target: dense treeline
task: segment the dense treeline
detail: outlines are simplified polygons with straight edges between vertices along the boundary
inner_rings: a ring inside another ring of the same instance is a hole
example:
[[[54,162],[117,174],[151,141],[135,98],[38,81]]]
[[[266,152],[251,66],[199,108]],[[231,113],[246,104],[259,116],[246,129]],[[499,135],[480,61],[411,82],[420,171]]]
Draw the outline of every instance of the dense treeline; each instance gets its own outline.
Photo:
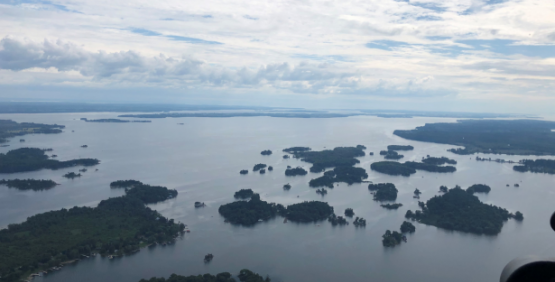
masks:
[[[244,175],[247,174],[248,174],[248,170],[240,170],[240,174]]]
[[[135,186],[143,185],[143,183],[139,181],[135,180],[118,180],[110,183],[110,187],[113,188],[131,188]]]
[[[389,150],[388,151],[382,150],[381,152],[380,150],[380,155],[383,155],[385,159],[398,160],[404,157],[404,155],[402,155],[395,151]]]
[[[382,237],[382,242],[383,246],[388,247],[393,247],[399,244],[400,244],[403,239],[403,235],[400,233],[396,231],[391,232],[390,230],[386,230],[385,234]]]
[[[409,161],[404,163],[404,165],[417,170],[424,170],[429,172],[450,173],[455,172],[456,168],[452,166],[442,166],[434,165],[423,163]]]
[[[272,151],[270,150],[263,150],[261,153],[261,155],[271,155],[272,153]]]
[[[441,158],[435,157],[426,157],[428,158],[423,158],[422,161],[423,163],[433,165],[440,165],[449,164],[456,165],[457,163],[457,161],[450,159],[446,157],[439,157]]]
[[[353,217],[355,213],[354,212],[352,208],[349,208],[345,209],[345,213],[344,211],[345,216],[349,217]]]
[[[309,202],[305,201],[305,202],[294,204],[288,206],[285,215],[287,219],[296,222],[312,222],[317,221],[324,220],[330,216],[333,212],[333,207],[329,206],[328,203],[316,201],[311,201]]]
[[[318,187],[325,186],[333,189],[333,184],[337,182],[344,182],[350,185],[354,183],[360,183],[369,176],[364,169],[358,167],[340,166],[336,167],[332,170],[324,172],[324,175],[318,178],[310,180],[309,185],[311,187]]]
[[[369,184],[368,189],[374,193],[374,200],[379,201],[392,201],[396,200],[398,191],[393,183],[380,183],[378,184]]]
[[[398,162],[388,161],[382,161],[380,162],[376,162],[371,164],[371,168],[372,170],[391,175],[396,175],[409,176],[412,174],[417,173],[415,169],[404,165],[404,164]]]
[[[312,149],[308,147],[292,147],[290,148],[283,149],[283,151],[289,153],[294,154],[302,152],[310,151]]]
[[[411,219],[416,220],[422,223],[439,227],[444,229],[460,231],[478,234],[495,235],[500,232],[504,221],[514,216],[505,209],[495,206],[482,203],[477,197],[458,187],[449,190],[443,195],[433,197],[425,203],[419,202],[422,211],[417,210],[415,213],[409,210],[404,217]]]
[[[51,189],[57,185],[57,183],[51,180],[45,180],[23,179],[12,179],[10,180],[0,180],[0,185],[5,185],[10,188],[15,188],[21,190],[31,190],[35,191]]]
[[[299,158],[303,161],[308,162],[314,165],[310,168],[310,172],[318,173],[323,171],[327,168],[337,167],[342,166],[352,166],[359,163],[359,160],[355,159],[355,157],[361,157],[365,155],[364,150],[360,147],[337,147],[332,150],[314,151],[293,151],[296,158]]]
[[[70,172],[63,175],[63,177],[70,179],[72,179],[77,178],[82,176],[81,174],[77,174],[74,172]]]
[[[76,166],[91,166],[96,165],[100,162],[96,159],[79,159],[67,161],[61,161],[49,159],[44,150],[36,148],[22,148],[18,149],[12,150],[4,154],[0,154],[0,173],[11,173],[33,171],[43,169],[50,169],[54,170],[64,168]]]
[[[388,151],[407,151],[414,150],[414,147],[410,145],[390,145],[387,147]]]
[[[138,282],[237,282],[228,271],[214,275],[207,274],[194,276],[195,275],[188,276],[184,276],[173,274],[167,279],[163,278],[152,278],[148,280],[142,279]],[[251,271],[247,269],[243,269],[237,276],[241,282],[269,282],[272,280],[268,277],[264,278],[258,274]]]
[[[406,221],[404,221],[401,226],[400,229],[401,233],[414,233],[416,230],[415,226],[411,223]]]
[[[555,122],[536,120],[461,120],[456,123],[438,123],[430,124],[411,130],[395,130],[393,134],[407,139],[428,142],[456,145],[466,147],[463,149],[452,149],[451,152],[458,154],[489,153],[498,154],[529,155],[555,155],[555,132],[551,132],[555,127]]]
[[[333,212],[328,218],[328,221],[333,225],[331,226],[341,225],[339,226],[347,225],[349,224],[347,220],[344,217],[335,215]]]
[[[18,123],[11,120],[0,120],[0,143],[5,143],[7,140],[7,138],[29,134],[52,134],[61,133],[63,128],[66,126],[56,124],[52,125],[33,123]]]
[[[274,217],[279,213],[282,214],[285,210],[283,206],[279,204],[278,205],[261,200],[259,194],[252,194],[250,201],[238,201],[223,205],[220,206],[218,211],[230,223],[248,226],[256,224],[260,220],[267,220]]]
[[[546,173],[551,174],[555,174],[555,160],[543,159],[538,159],[536,160],[525,160],[519,161],[520,165],[515,166],[512,168],[516,171],[523,172]]]
[[[306,170],[301,167],[292,168],[288,167],[285,171],[285,175],[288,176],[299,176],[297,175],[303,176],[307,174],[308,173]]]
[[[267,167],[267,165],[265,164],[257,164],[253,167],[253,171],[258,171]]]
[[[477,193],[488,193],[492,190],[491,189],[488,185],[480,184],[475,184],[466,189],[467,192],[472,194]]]
[[[17,281],[33,272],[57,266],[66,261],[77,259],[82,255],[89,255],[97,252],[104,255],[111,254],[119,255],[134,252],[139,249],[141,245],[171,240],[180,232],[184,230],[184,224],[176,224],[173,220],[169,220],[144,205],[138,198],[124,196],[101,201],[96,208],[84,207],[77,207],[47,212],[30,217],[24,222],[20,224],[10,224],[7,229],[0,230],[0,275],[3,281]]]
[[[399,207],[404,206],[400,203],[397,203],[391,204],[387,203],[389,204],[383,204],[380,206],[389,210],[394,210],[392,209],[397,210]]]
[[[242,189],[234,193],[234,198],[239,199],[246,199],[252,197],[253,194],[254,196],[254,193],[252,189]]]

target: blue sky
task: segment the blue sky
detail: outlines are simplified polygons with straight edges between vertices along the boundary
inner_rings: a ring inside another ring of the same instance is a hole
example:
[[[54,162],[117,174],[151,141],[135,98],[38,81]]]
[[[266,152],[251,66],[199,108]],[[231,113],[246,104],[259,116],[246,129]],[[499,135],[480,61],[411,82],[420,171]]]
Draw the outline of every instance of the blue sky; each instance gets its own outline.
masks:
[[[114,101],[236,104],[330,108],[397,108],[434,110],[440,107],[464,111],[482,110],[524,112],[552,111],[548,105],[555,105],[555,8],[553,0],[436,0],[302,1],[266,1],[222,0],[187,2],[170,0],[159,3],[150,1],[17,0],[0,0],[0,100],[31,100]]]

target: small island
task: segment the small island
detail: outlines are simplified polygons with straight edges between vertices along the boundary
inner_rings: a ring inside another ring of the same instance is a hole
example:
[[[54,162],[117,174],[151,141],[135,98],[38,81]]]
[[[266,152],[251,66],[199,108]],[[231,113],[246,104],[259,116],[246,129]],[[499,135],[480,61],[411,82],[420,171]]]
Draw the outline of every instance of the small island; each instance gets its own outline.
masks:
[[[136,123],[149,123],[152,121],[148,120],[131,120],[113,119],[93,119],[81,118],[80,120],[87,122],[102,123],[127,123],[131,122]]]
[[[396,201],[398,191],[393,183],[380,183],[378,184],[369,184],[368,189],[373,192],[374,192],[374,200],[377,201]]]
[[[389,145],[387,148],[388,151],[407,151],[414,150],[414,147],[410,145]]]
[[[266,170],[264,169],[260,169],[259,172],[261,174],[265,174],[266,172]]]
[[[333,225],[331,226],[341,225],[339,226],[347,225],[349,224],[345,218],[341,216],[336,216],[335,214],[332,214],[328,217],[328,221]]]
[[[304,169],[302,167],[290,168],[288,167],[285,171],[285,175],[288,176],[299,176],[297,175],[303,176],[307,174],[308,172]]]
[[[457,161],[444,157],[436,158],[438,157],[428,157],[422,159],[422,163],[439,166],[440,165],[449,164],[456,165],[457,163]]]
[[[288,159],[291,157],[288,155],[283,155],[283,159]]]
[[[282,205],[270,203],[261,200],[259,194],[252,194],[250,201],[238,201],[219,206],[218,212],[229,222],[233,224],[248,226],[252,226],[259,222],[273,218],[279,213],[284,213],[285,209]]]
[[[284,185],[283,184],[283,189],[287,191],[291,189],[291,185],[289,183]]]
[[[345,209],[345,213],[344,211],[345,216],[349,217],[353,217],[355,213],[354,212],[352,208],[349,208]]]
[[[294,154],[295,157],[300,159],[305,162],[312,163],[312,167],[310,168],[310,172],[317,173],[322,172],[328,168],[344,166],[352,166],[359,163],[360,161],[354,158],[365,156],[364,150],[360,147],[337,147],[332,150],[314,151],[310,151],[310,148],[304,147],[294,147],[283,150],[285,151]]]
[[[389,204],[383,204],[380,206],[389,210],[397,210],[399,207],[404,206],[400,203],[397,203],[391,204],[387,203]]]
[[[271,166],[269,166],[268,169],[268,171],[273,171],[273,167]]]
[[[248,174],[248,170],[241,170],[240,173],[242,175],[244,175]]]
[[[320,187],[324,186],[326,187],[333,188],[333,184],[339,182],[343,182],[351,185],[355,183],[361,183],[369,176],[363,168],[347,166],[340,166],[336,167],[332,170],[324,172],[324,175],[318,178],[309,181],[309,187]]]
[[[404,155],[400,155],[399,153],[395,151],[389,150],[388,151],[382,150],[381,152],[380,150],[380,155],[383,155],[385,159],[398,160],[404,157]]]
[[[253,171],[258,171],[267,167],[267,165],[265,164],[257,164],[253,167]]]
[[[70,179],[72,179],[77,178],[82,176],[81,174],[77,174],[73,172],[70,172],[63,175],[63,177]]]
[[[270,150],[265,150],[261,152],[261,155],[265,155],[265,156],[273,154],[272,153],[272,151]]]
[[[306,202],[295,204],[288,206],[285,215],[287,219],[291,221],[296,222],[306,223],[319,221],[327,219],[333,212],[333,208],[324,202],[314,201]]]
[[[143,183],[139,181],[135,180],[118,180],[110,183],[110,187],[113,188],[134,188],[132,187],[143,185]]]
[[[252,189],[242,189],[236,192],[235,191],[234,198],[237,199],[246,199],[251,198],[254,194],[254,193]]]
[[[322,188],[323,189],[318,189],[317,188],[316,193],[322,196],[324,196],[328,193],[326,189]]]
[[[50,189],[59,184],[51,180],[45,180],[23,179],[12,179],[10,180],[0,180],[0,185],[5,185],[9,188],[15,188],[22,191],[29,190],[37,191],[46,190]]]
[[[126,188],[125,191],[127,196],[136,198],[140,200],[146,204],[152,204],[160,202],[177,197],[178,193],[177,190],[169,189],[165,187],[159,186],[153,186],[145,184],[136,185],[131,188]]]
[[[443,185],[441,187],[440,185],[439,192],[444,193],[448,192],[448,187],[447,187]]]
[[[31,148],[21,148],[19,149],[12,150],[4,154],[0,154],[0,173],[10,173],[34,171],[42,169],[49,169],[53,170],[77,166],[93,166],[99,164],[98,159],[80,159],[65,161],[61,161],[50,159],[45,153],[45,149]]]
[[[391,232],[390,230],[386,230],[385,234],[382,237],[382,243],[384,247],[395,247],[395,246],[400,244],[405,238],[402,234],[396,231]]]
[[[452,173],[456,171],[456,168],[452,166],[440,166],[410,161],[403,163],[388,161],[383,161],[379,162],[371,163],[371,169],[379,172],[391,175],[396,175],[409,176],[412,174],[416,173],[416,170],[422,170],[430,172],[447,173]]]
[[[478,234],[495,235],[500,232],[504,222],[514,216],[505,209],[495,206],[482,203],[477,197],[458,187],[456,187],[439,196],[435,196],[425,203],[419,204],[423,211],[413,212],[409,209],[405,216],[408,219],[412,219],[424,224],[431,225],[448,230],[452,230]]]
[[[138,282],[236,282],[236,281],[229,272],[218,273],[216,276],[208,274],[198,275],[184,276],[173,274],[167,279],[163,278],[156,278],[154,277],[148,280],[142,279]],[[242,269],[237,276],[241,282],[270,282],[271,280],[268,276],[264,279],[262,276],[247,269]]]
[[[521,165],[517,165],[513,167],[514,170],[520,172],[527,172],[540,173],[555,174],[555,160],[543,159],[538,159],[536,160],[522,160],[518,163]]]
[[[288,148],[281,150],[284,152],[290,153],[293,154],[304,152],[311,151],[311,148],[307,147],[290,147],[292,148]]]
[[[56,124],[52,125],[43,124],[35,123],[18,123],[11,120],[0,120],[0,143],[4,143],[8,141],[7,139],[12,137],[21,136],[29,134],[56,134],[61,133],[65,126]],[[20,142],[25,142],[25,139],[20,139]]]
[[[406,221],[404,221],[401,226],[400,229],[401,233],[414,233],[416,230],[415,226],[411,223]]]
[[[366,225],[366,220],[363,218],[356,217],[353,223],[355,226],[356,227],[365,227]]]
[[[490,192],[491,190],[491,189],[488,185],[480,184],[475,184],[466,189],[467,192],[471,194],[478,193],[484,193],[486,194]]]

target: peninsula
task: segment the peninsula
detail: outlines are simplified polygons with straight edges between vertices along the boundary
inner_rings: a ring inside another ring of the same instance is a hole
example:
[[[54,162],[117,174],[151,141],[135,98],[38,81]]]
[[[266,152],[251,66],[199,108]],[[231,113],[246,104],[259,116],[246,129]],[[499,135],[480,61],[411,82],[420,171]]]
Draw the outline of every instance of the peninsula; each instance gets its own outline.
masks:
[[[51,159],[45,154],[45,150],[36,148],[21,148],[19,149],[12,150],[4,154],[0,154],[0,173],[11,173],[33,171],[43,169],[49,169],[53,170],[76,166],[91,166],[99,164],[98,159],[78,159],[66,161],[60,161]]]

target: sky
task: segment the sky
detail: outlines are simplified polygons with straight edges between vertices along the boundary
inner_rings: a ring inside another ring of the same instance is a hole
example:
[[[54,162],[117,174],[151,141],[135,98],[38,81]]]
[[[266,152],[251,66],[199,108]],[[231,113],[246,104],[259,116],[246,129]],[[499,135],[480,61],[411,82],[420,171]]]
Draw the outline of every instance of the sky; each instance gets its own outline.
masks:
[[[209,0],[205,1],[84,0],[0,0],[0,101],[62,101],[168,103],[273,106],[342,109],[392,109],[553,114],[555,106],[555,0],[364,0],[318,1],[306,0],[284,1]]]

